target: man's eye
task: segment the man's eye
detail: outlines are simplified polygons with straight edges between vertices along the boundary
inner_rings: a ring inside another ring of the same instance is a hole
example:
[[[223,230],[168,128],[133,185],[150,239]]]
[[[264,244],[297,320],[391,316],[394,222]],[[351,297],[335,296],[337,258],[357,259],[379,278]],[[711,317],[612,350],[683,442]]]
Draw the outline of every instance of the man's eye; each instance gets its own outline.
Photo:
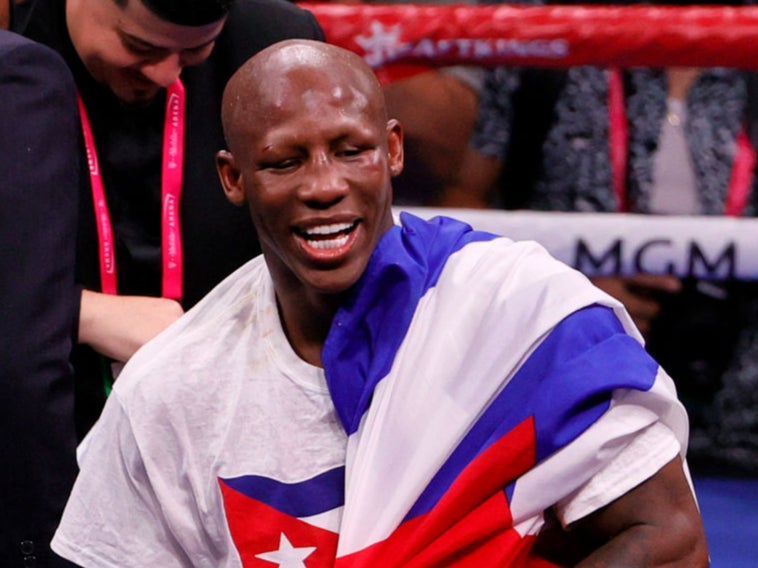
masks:
[[[153,51],[151,48],[142,46],[134,45],[127,45],[127,49],[131,52],[135,54],[142,55],[149,55]]]
[[[350,157],[359,155],[368,149],[362,148],[346,148],[338,152],[338,155],[344,157]]]
[[[283,160],[261,163],[261,169],[276,170],[282,170],[282,171],[294,168],[298,162],[296,159],[287,159]]]
[[[146,45],[129,41],[124,41],[123,44],[126,49],[131,53],[139,57],[147,59],[160,59],[168,54],[167,50],[148,45]]]

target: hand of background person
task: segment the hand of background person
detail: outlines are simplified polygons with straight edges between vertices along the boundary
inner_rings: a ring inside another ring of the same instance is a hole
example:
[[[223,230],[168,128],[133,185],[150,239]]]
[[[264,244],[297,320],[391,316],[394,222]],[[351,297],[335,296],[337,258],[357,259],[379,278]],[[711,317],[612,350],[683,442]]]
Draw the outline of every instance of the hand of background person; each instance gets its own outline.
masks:
[[[116,361],[126,362],[138,349],[180,317],[184,313],[181,306],[176,300],[142,296],[116,296],[85,290],[82,293],[79,323],[79,342],[90,345],[94,350]]]
[[[660,312],[662,296],[666,294],[675,294],[681,291],[683,285],[679,279],[671,275],[647,274],[638,274],[633,276],[607,276],[591,278],[592,282],[601,289],[623,303],[633,319],[643,337],[647,337],[653,322]]]

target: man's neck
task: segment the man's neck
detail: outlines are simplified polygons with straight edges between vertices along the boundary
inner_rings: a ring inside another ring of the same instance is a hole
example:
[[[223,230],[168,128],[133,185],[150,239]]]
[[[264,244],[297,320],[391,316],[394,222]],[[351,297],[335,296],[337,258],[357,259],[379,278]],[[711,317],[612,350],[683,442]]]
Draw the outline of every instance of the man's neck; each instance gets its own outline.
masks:
[[[321,357],[323,346],[330,329],[333,318],[341,302],[338,297],[330,297],[328,301],[294,301],[281,298],[277,293],[277,305],[280,319],[286,336],[290,344],[299,357],[308,363],[323,368]]]

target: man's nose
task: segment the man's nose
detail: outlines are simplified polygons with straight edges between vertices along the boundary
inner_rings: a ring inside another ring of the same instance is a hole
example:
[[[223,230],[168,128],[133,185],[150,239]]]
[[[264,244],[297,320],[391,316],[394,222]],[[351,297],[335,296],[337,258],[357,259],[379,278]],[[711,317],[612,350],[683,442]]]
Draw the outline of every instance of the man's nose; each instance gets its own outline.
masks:
[[[349,191],[349,184],[339,165],[325,156],[314,158],[308,173],[306,182],[302,187],[301,197],[304,201],[321,207],[328,206],[342,199]]]
[[[141,69],[142,74],[148,79],[154,83],[164,88],[168,87],[178,79],[183,67],[180,60],[180,55],[177,53],[172,53],[157,61],[143,65]]]

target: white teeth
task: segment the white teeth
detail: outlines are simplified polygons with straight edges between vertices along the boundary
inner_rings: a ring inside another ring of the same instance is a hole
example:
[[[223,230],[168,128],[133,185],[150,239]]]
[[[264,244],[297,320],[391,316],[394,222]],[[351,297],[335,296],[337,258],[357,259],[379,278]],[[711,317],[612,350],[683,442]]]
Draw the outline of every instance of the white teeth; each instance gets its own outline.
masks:
[[[351,223],[341,223],[337,224],[324,225],[313,227],[304,231],[306,235],[324,235],[335,234],[349,229],[354,225]]]
[[[336,238],[323,240],[313,240],[309,241],[310,246],[317,249],[327,250],[331,249],[335,249],[345,245],[347,243],[349,236],[347,235],[343,235]]]
[[[323,250],[331,250],[340,248],[346,245],[350,239],[350,235],[354,230],[357,224],[356,222],[350,223],[336,223],[314,226],[300,231],[301,236],[307,240],[309,246],[314,249]]]

